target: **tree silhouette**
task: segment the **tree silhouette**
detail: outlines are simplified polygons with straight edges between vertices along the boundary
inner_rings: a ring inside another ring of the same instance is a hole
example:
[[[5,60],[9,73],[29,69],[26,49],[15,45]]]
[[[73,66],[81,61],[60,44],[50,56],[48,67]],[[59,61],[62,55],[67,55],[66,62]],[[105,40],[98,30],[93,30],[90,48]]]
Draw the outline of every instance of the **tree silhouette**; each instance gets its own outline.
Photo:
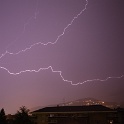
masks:
[[[15,124],[32,124],[31,117],[30,119],[29,113],[29,109],[28,109],[24,106],[20,107],[20,110],[16,112],[18,113],[15,114]]]
[[[5,112],[3,108],[2,108],[0,112],[0,124],[7,124],[7,122]]]

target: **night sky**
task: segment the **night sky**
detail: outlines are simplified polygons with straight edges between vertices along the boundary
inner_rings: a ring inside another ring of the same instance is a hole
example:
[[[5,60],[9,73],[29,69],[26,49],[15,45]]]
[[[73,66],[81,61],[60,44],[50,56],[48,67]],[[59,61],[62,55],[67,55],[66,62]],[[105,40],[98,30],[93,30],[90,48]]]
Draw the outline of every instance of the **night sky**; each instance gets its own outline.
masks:
[[[15,113],[23,104],[29,108],[40,106],[46,106],[63,102],[63,98],[66,101],[74,100],[87,97],[91,97],[105,101],[122,102],[124,101],[123,95],[124,93],[124,25],[124,0],[88,0],[90,1],[82,0],[0,0],[0,72],[0,108],[4,107],[4,108],[7,113]]]

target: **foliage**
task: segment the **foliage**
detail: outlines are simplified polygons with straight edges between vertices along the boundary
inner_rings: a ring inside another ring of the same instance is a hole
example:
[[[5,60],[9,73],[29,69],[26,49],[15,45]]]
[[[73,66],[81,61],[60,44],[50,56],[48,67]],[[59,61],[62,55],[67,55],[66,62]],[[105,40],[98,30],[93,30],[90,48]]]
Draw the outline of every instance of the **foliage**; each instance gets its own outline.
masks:
[[[7,124],[7,122],[5,112],[3,108],[2,108],[0,112],[0,124]]]
[[[31,117],[29,115],[29,109],[28,109],[24,106],[20,107],[20,110],[16,112],[18,113],[15,114],[15,124],[32,124]]]

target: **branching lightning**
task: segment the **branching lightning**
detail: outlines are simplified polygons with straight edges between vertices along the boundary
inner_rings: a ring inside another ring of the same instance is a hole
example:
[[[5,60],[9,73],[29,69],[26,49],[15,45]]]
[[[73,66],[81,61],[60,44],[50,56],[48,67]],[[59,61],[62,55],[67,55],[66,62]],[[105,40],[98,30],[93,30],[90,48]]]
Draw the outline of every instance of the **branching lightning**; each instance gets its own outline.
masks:
[[[83,84],[89,82],[99,81],[101,82],[108,81],[110,79],[119,79],[124,77],[124,75],[115,77],[108,77],[104,79],[96,79],[86,80],[82,82],[74,83],[73,82],[73,81],[65,79],[62,74],[62,71],[58,71],[54,70],[52,66],[49,66],[45,68],[40,68],[37,70],[23,70],[19,72],[15,73],[11,72],[11,71],[4,67],[0,66],[0,69],[2,69],[6,71],[11,75],[15,75],[14,76],[18,75],[22,73],[30,72],[34,72],[37,73],[41,71],[50,69],[53,73],[59,73],[60,76],[63,81],[66,82],[70,83],[72,85],[78,85]],[[86,3],[84,9],[81,10],[70,22],[63,30],[63,32],[59,35],[58,36],[54,42],[49,42],[45,43],[39,42],[33,44],[26,48],[15,53],[11,52],[10,52],[6,50],[5,53],[4,53],[0,56],[0,60],[1,59],[7,55],[7,54],[12,55],[17,55],[21,53],[25,52],[29,50],[35,46],[38,45],[42,45],[46,46],[50,44],[51,45],[53,45],[57,43],[60,38],[64,35],[66,31],[73,23],[87,8],[88,2],[88,0],[86,0]],[[35,20],[38,13],[36,11],[35,15],[28,19],[27,23],[24,24],[24,27],[23,34],[28,23],[33,17]]]
[[[30,22],[31,20],[36,19],[38,14],[39,14],[38,7],[38,0],[37,0],[36,5],[35,11],[34,15],[33,15],[29,18],[27,20],[24,24],[23,29],[19,37],[16,38],[12,43],[14,43],[20,39],[25,32],[27,26]],[[7,54],[16,54],[21,52],[22,51],[23,53],[24,51],[25,50],[21,50],[21,51],[16,53],[12,53],[7,51],[3,54],[1,55],[0,59]],[[9,47],[11,43],[7,46],[7,49]],[[31,46],[32,46],[32,45],[31,44]]]

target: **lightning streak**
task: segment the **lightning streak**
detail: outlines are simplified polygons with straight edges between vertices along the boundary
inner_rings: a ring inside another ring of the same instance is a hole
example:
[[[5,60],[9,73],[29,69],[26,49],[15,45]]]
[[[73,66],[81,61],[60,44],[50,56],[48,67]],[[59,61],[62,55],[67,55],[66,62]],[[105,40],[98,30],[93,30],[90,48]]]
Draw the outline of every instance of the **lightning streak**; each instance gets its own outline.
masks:
[[[66,79],[64,79],[64,77],[62,75],[62,71],[57,71],[52,68],[52,66],[50,66],[46,68],[40,68],[37,70],[28,70],[22,71],[15,73],[10,72],[7,68],[3,67],[0,67],[2,69],[3,69],[9,73],[9,74],[14,75],[15,75],[15,76],[20,74],[23,73],[29,72],[33,72],[37,73],[43,70],[45,70],[52,69],[50,70],[54,73],[59,73],[60,76],[64,82],[67,82],[72,84],[70,85],[75,85],[84,84],[84,83],[97,81],[104,82],[110,79],[119,79],[124,77],[124,75],[116,77],[108,77],[104,79],[98,79],[86,80],[82,82],[74,83],[72,83],[74,82]]]
[[[108,77],[104,79],[98,79],[86,80],[82,82],[74,83],[73,82],[73,81],[68,80],[63,77],[62,75],[62,71],[58,71],[54,70],[52,66],[48,66],[47,68],[40,68],[37,70],[24,70],[16,73],[10,72],[7,68],[3,67],[0,66],[0,68],[6,71],[11,75],[15,75],[15,76],[20,74],[23,73],[29,72],[33,72],[37,73],[41,71],[50,69],[53,73],[59,73],[60,76],[64,82],[72,83],[70,84],[72,85],[76,85],[83,84],[89,82],[99,81],[102,82],[106,81],[110,79],[119,79],[124,77],[124,75],[116,77]],[[46,43],[38,42],[34,44],[30,45],[30,47],[26,47],[28,48],[22,50],[15,53],[9,52],[6,50],[5,53],[3,53],[0,57],[1,60],[6,54],[13,55],[17,55],[21,53],[26,52],[26,51],[31,49],[32,48],[37,45],[43,45],[45,46],[50,44],[53,45],[57,43],[59,39],[63,36],[68,28],[72,25],[76,18],[77,19],[84,11],[88,8],[86,8],[88,4],[88,0],[86,0],[86,3],[84,9],[81,10],[71,21],[64,29],[62,33],[58,36],[54,42],[48,42]],[[24,24],[24,31],[26,27],[26,26],[28,23],[32,18],[36,19],[37,12],[36,14],[35,12],[35,17],[33,17],[29,18],[28,22]]]
[[[59,39],[63,36],[68,28],[72,25],[75,20],[76,19],[87,9],[88,1],[89,0],[86,0],[86,3],[84,9],[81,10],[71,21],[64,29],[62,33],[59,35],[58,36],[54,42],[49,42],[45,43],[39,42],[35,43],[24,49],[15,53],[10,52],[6,51],[5,50],[5,54],[4,52],[0,57],[0,60],[2,58],[7,54],[13,55],[17,55],[23,52],[27,52],[26,51],[31,49],[33,47],[37,45],[44,45],[45,46],[50,44],[53,45],[57,43]],[[23,33],[24,33],[26,26],[28,23],[32,18],[36,18],[36,14],[38,13],[35,13],[35,17],[33,16],[30,18],[29,19],[27,22],[27,23],[24,24],[24,28]]]
[[[36,19],[38,14],[39,14],[39,11],[38,11],[38,0],[37,0],[37,2],[36,2],[36,8],[35,8],[35,12],[34,15],[27,19],[27,21],[24,23],[23,30],[22,30],[22,33],[20,34],[21,35],[14,40],[13,42],[12,42],[7,46],[7,48],[10,47],[10,46],[12,43],[14,43],[19,40],[25,32],[27,25],[30,23],[31,20]],[[7,51],[5,53],[1,55],[0,59],[1,59],[1,57],[3,57],[2,55],[4,55],[5,56],[6,54],[16,54],[16,53],[10,53]],[[21,51],[24,52],[24,50]],[[17,52],[17,53],[20,53],[20,52]],[[5,55],[4,54],[5,54]]]

